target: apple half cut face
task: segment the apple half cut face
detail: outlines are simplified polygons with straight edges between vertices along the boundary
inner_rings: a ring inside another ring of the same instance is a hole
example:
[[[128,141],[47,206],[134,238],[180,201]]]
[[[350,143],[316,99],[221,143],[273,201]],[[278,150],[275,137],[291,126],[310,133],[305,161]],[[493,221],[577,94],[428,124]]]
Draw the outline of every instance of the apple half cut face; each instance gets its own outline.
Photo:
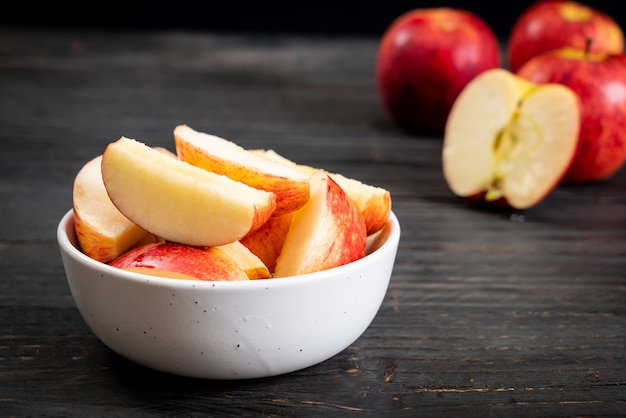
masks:
[[[449,115],[445,128],[442,158],[444,176],[451,190],[459,196],[475,198],[480,196],[486,203],[503,202],[516,209],[526,209],[541,201],[558,185],[571,163],[577,147],[580,124],[580,111],[578,96],[568,87],[558,84],[535,84],[523,79],[504,69],[495,69],[484,72],[469,83],[456,100]]]

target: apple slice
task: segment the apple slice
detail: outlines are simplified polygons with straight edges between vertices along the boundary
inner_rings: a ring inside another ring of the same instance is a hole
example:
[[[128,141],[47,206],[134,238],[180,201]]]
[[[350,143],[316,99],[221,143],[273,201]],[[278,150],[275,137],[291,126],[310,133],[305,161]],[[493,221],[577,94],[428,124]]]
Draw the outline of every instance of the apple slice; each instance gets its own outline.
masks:
[[[220,281],[233,281],[250,280],[244,268],[226,252],[216,247],[198,247],[175,243],[165,243],[153,243],[134,248],[121,255],[109,263],[111,266],[148,275],[180,279]]]
[[[263,158],[226,139],[205,133],[196,131],[185,125],[179,125],[174,130],[175,143],[177,155],[182,160],[211,172],[224,175],[255,188],[275,193],[277,197],[275,215],[291,212],[303,206],[309,200],[309,183],[308,176],[297,170]]]
[[[103,182],[101,172],[101,166],[102,156],[100,155],[87,162],[80,170],[74,179],[72,201],[74,213],[75,232],[82,252],[97,261],[106,262],[110,261],[129,249],[139,241],[156,241],[155,237],[144,230],[124,216],[114,205],[110,200]]]
[[[277,197],[272,193],[253,188],[224,176],[207,171],[171,157],[136,140],[123,137],[108,145],[103,154],[102,165],[102,174],[105,186],[112,202],[129,219],[144,229],[168,241],[196,246],[218,246],[236,241],[260,227],[274,211]]]
[[[391,212],[392,205],[390,193],[387,189],[367,184],[355,179],[346,177],[338,173],[333,173],[329,175],[345,192],[354,202],[357,208],[361,213],[365,220],[368,235],[374,234],[384,227],[388,220]]]
[[[277,260],[273,277],[282,277],[299,275],[328,269],[346,264],[364,257],[366,248],[366,228],[364,219],[352,201],[347,196],[341,187],[322,170],[318,170],[310,177],[311,195],[307,204],[295,212],[280,255]]]
[[[558,185],[571,163],[577,147],[580,124],[579,99],[571,89],[559,84],[537,84],[529,82],[504,69],[493,69],[485,72],[471,81],[461,93],[452,108],[445,129],[442,158],[444,176],[451,190],[459,196],[484,199],[488,203],[500,202],[517,209],[526,209],[540,202]]]
[[[290,212],[285,214],[277,216],[271,216],[260,228],[244,237],[239,241],[261,260],[272,274],[275,269],[277,259],[280,254],[288,231],[294,214],[294,212]]]
[[[260,258],[238,240],[232,243],[214,247],[223,252],[238,263],[246,273],[249,279],[253,280],[270,278],[272,275],[268,268]],[[268,224],[266,222],[261,228]]]
[[[392,206],[391,196],[389,191],[383,188],[364,183],[356,179],[350,178],[338,173],[332,173],[325,171],[330,177],[342,187],[348,196],[352,199],[365,219],[368,236],[380,230],[386,223],[389,217]],[[319,168],[298,164],[281,155],[273,150],[256,149],[251,151],[284,165],[296,168],[305,174],[310,175]]]

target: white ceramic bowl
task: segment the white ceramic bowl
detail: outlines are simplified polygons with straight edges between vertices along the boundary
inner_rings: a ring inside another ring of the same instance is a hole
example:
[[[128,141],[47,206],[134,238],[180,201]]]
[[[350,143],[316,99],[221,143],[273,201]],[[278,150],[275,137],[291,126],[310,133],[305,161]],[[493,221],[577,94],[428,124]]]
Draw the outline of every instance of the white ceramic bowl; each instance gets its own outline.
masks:
[[[367,328],[377,313],[386,293],[394,264],[400,236],[400,226],[393,212],[385,228],[368,242],[369,254],[362,259],[334,269],[295,277],[241,282],[219,282],[184,280],[155,277],[124,271],[93,260],[78,250],[73,225],[73,211],[69,210],[58,225],[57,236],[69,287],[78,309],[89,328],[108,347],[127,359],[156,370],[183,376],[216,379],[242,379],[272,376],[299,370],[327,360],[352,344]]]

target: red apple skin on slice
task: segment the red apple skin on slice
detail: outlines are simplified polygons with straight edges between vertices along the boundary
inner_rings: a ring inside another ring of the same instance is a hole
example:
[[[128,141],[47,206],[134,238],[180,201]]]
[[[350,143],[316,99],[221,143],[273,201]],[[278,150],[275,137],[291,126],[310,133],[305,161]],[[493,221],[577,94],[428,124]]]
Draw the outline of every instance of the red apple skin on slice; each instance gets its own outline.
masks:
[[[282,277],[293,276],[320,271],[343,265],[359,259],[365,256],[367,234],[365,220],[352,201],[338,184],[323,171],[319,170],[312,175],[310,180],[311,188],[311,197],[305,206],[295,212],[280,255],[276,263],[274,277]]]
[[[174,243],[151,243],[130,250],[111,261],[109,265],[126,270],[153,276],[164,277],[179,279],[217,281],[237,281],[250,280],[243,267],[224,252],[215,247],[197,247]]]
[[[282,215],[270,217],[267,222],[258,229],[241,239],[241,243],[262,260],[272,274],[275,269],[277,259],[280,254],[288,231],[295,212],[291,212]]]
[[[385,226],[389,218],[391,212],[392,206],[391,194],[388,190],[383,188],[364,183],[356,179],[350,178],[338,173],[329,173],[330,177],[342,187],[346,193],[353,201],[365,219],[368,236],[377,232]]]
[[[174,158],[133,139],[123,137],[108,145],[103,155],[102,166],[102,176],[110,199],[125,216],[144,229],[168,241],[195,246],[218,246],[236,241],[263,225],[276,208],[276,195],[251,187],[222,175],[210,172]]]
[[[154,242],[156,238],[125,217],[114,205],[110,200],[101,176],[101,166],[102,156],[100,155],[87,162],[77,174],[74,181],[72,198],[74,213],[75,232],[82,252],[88,256],[100,262],[108,262],[129,249],[139,241]]]
[[[274,215],[279,215],[292,212],[303,206],[309,200],[309,183],[308,176],[297,170],[263,158],[226,139],[195,130],[185,125],[179,125],[174,129],[174,134],[177,156],[182,160],[211,172],[227,176],[255,188],[274,193],[276,197],[276,207]]]

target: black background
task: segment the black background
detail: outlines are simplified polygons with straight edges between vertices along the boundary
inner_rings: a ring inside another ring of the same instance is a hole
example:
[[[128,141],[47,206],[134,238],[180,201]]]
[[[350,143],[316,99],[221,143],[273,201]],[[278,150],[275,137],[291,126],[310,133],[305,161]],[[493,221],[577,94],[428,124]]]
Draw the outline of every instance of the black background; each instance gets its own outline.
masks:
[[[447,6],[461,8],[474,12],[483,18],[501,38],[506,37],[519,14],[530,5],[533,1],[499,2],[469,1],[358,1],[324,0],[303,2],[295,1],[255,1],[234,0],[230,1],[209,1],[193,2],[189,1],[151,2],[147,1],[109,2],[87,2],[75,4],[71,7],[61,6],[56,2],[40,4],[28,2],[13,2],[9,12],[6,8],[0,15],[0,24],[58,27],[91,27],[99,29],[117,28],[140,29],[180,29],[216,32],[245,32],[317,35],[380,36],[392,21],[402,13],[415,8]],[[623,1],[594,1],[588,3],[612,16],[622,27],[626,27],[626,7]]]

